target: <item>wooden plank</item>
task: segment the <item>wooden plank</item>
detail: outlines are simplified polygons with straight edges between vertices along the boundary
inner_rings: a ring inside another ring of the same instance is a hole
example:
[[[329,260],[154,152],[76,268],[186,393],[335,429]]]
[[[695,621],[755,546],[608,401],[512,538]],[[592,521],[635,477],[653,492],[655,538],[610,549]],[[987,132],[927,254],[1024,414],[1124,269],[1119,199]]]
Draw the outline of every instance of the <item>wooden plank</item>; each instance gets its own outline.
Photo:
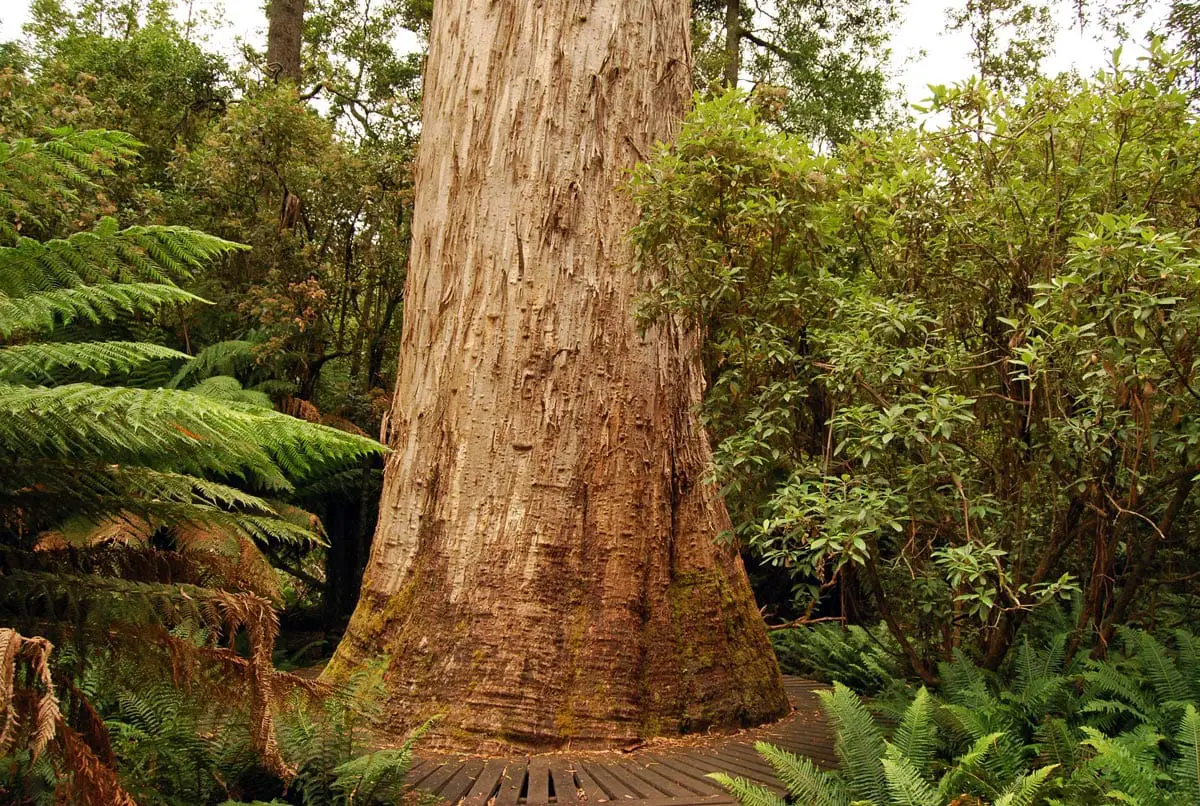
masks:
[[[439,794],[440,789],[444,786],[459,773],[465,764],[466,759],[447,759],[445,763],[417,786],[421,790],[435,795]]]
[[[791,736],[772,743],[774,745],[794,754],[811,756],[815,754],[824,757],[836,759],[836,752],[831,741],[824,741],[815,737],[797,736]]]
[[[574,776],[583,792],[586,800],[594,802],[608,802],[612,797],[591,775],[577,759],[571,762],[574,772]]]
[[[696,766],[691,765],[682,760],[686,757],[678,757],[656,754],[649,757],[663,768],[662,773],[666,775],[668,769],[678,776],[682,777],[688,784],[711,794],[726,794],[726,790],[713,780],[705,777],[708,771]]]
[[[663,795],[670,797],[692,797],[703,792],[697,787],[689,787],[673,780],[659,771],[638,761],[630,760],[619,765],[630,774],[645,782]],[[649,797],[658,797],[653,792]]]
[[[713,771],[721,772],[765,783],[775,781],[774,776],[769,774],[761,768],[754,767],[746,764],[739,758],[728,756],[716,756],[712,762],[717,768]]]
[[[606,764],[595,762],[590,762],[586,765],[586,769],[591,775],[609,795],[611,800],[641,800],[647,797],[641,790],[632,786],[627,782],[615,775]]]
[[[760,767],[774,776],[775,774],[774,769],[767,760],[762,757],[754,748],[739,744],[729,744],[717,750],[718,756],[728,755],[740,759],[749,766]]]
[[[549,774],[553,786],[555,803],[580,803],[579,787],[575,780],[574,767],[566,757],[556,756],[549,759]]]
[[[495,791],[501,784],[503,774],[508,764],[506,759],[489,759],[485,763],[474,784],[465,797],[462,802],[471,806],[481,806],[491,799]]]
[[[526,803],[530,806],[548,806],[550,801],[549,760],[544,756],[535,756],[530,761],[528,767],[528,780],[526,788]]]
[[[457,803],[470,791],[485,765],[484,759],[478,758],[472,758],[467,760],[458,773],[442,788],[438,794],[442,799],[450,803]]]
[[[501,779],[500,787],[495,796],[495,806],[515,806],[519,800],[525,784],[528,762],[511,761],[506,768]]]
[[[442,767],[445,762],[445,758],[426,759],[413,766],[406,777],[405,784],[411,788],[415,788],[419,786],[432,774]]]
[[[703,797],[696,796],[689,798],[663,798],[649,799],[639,802],[636,806],[740,806],[739,802],[731,796],[713,796]]]

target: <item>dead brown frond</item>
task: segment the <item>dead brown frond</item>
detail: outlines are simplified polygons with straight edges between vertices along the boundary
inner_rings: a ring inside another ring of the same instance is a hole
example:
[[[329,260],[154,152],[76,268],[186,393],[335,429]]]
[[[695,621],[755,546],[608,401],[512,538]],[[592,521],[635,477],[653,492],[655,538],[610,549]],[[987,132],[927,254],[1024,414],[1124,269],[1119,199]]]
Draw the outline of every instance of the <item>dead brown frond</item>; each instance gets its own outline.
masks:
[[[97,732],[102,736],[100,755],[91,743],[68,725],[60,708],[50,670],[51,642],[43,637],[27,637],[9,628],[0,629],[0,756],[21,745],[29,751],[31,759],[35,760],[48,751],[57,773],[60,800],[81,806],[135,806],[134,801],[120,785],[112,765],[113,759],[106,731],[89,703],[86,707],[95,718],[89,725],[89,734]]]
[[[57,794],[59,801],[84,806],[136,806],[136,801],[121,787],[115,771],[101,760],[80,734],[64,723],[60,725],[58,733],[56,765],[59,781]]]

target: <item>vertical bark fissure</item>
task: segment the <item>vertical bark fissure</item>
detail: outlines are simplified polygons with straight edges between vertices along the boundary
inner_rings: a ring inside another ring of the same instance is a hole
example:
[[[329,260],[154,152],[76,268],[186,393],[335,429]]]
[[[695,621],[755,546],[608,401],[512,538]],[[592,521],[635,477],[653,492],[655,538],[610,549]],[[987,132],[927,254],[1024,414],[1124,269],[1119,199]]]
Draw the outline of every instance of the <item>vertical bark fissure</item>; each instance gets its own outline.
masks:
[[[462,747],[612,746],[649,735],[767,720],[788,708],[776,664],[737,552],[714,541],[731,524],[715,489],[703,483],[712,455],[696,413],[703,387],[696,335],[671,322],[642,336],[632,316],[639,288],[627,234],[637,215],[623,184],[635,159],[675,133],[690,94],[687,0],[524,1],[442,0],[432,25],[397,390],[380,517],[359,605],[327,675],[335,680],[375,655],[389,654],[390,706],[398,724],[442,712],[441,742]]]

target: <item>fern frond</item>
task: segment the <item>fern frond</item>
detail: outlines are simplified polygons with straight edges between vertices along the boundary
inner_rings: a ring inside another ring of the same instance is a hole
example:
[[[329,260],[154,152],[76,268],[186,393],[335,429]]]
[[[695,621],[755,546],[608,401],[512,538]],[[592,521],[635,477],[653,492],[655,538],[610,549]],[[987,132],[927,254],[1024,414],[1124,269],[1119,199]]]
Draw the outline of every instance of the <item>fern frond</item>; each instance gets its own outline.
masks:
[[[16,298],[60,288],[70,288],[93,284],[146,282],[170,284],[191,278],[196,270],[215,258],[247,247],[189,228],[173,226],[140,226],[117,230],[115,219],[102,219],[96,230],[72,234],[67,238],[42,241],[22,237],[12,247],[0,247],[0,293]]]
[[[986,673],[965,656],[960,649],[955,648],[953,662],[939,664],[939,673],[942,680],[941,696],[947,703],[967,707],[976,707],[981,705],[992,706],[993,700],[988,684]]]
[[[22,221],[41,224],[41,216],[53,210],[56,199],[76,199],[78,190],[90,186],[94,177],[111,174],[114,167],[130,163],[135,157],[141,144],[131,136],[122,132],[99,130],[76,131],[69,128],[47,130],[48,138],[42,141],[26,138],[0,143],[0,242],[17,240]]]
[[[1084,727],[1085,738],[1083,744],[1094,750],[1095,754],[1089,765],[1113,781],[1116,787],[1114,791],[1121,792],[1142,803],[1152,803],[1156,801],[1161,773],[1157,772],[1145,753],[1125,742],[1108,737],[1093,727]]]
[[[1200,701],[1200,639],[1191,632],[1185,629],[1176,629],[1174,633],[1177,663],[1180,671],[1191,688],[1192,699]]]
[[[1013,783],[995,803],[995,806],[1033,806],[1046,780],[1056,767],[1052,765],[1040,768],[1029,774],[1021,776]]]
[[[1110,698],[1114,697],[1140,720],[1144,721],[1157,711],[1154,704],[1144,695],[1138,683],[1129,676],[1117,669],[1114,664],[1102,661],[1090,661],[1083,675],[1086,684],[1083,696],[1086,702],[1085,709],[1094,710],[1103,702],[1113,702]]]
[[[855,799],[883,802],[887,797],[887,785],[882,763],[886,747],[881,731],[860,698],[841,683],[835,683],[833,690],[816,692],[837,734],[835,750],[841,762],[840,771]]]
[[[235,376],[251,367],[256,360],[255,350],[257,343],[250,340],[227,340],[207,346],[197,353],[190,362],[181,368],[167,386],[174,388],[185,388],[194,383],[214,375]]]
[[[897,806],[941,806],[942,801],[937,792],[922,776],[914,766],[895,745],[888,745],[886,757],[882,761],[891,803]]]
[[[1170,771],[1178,788],[1194,803],[1200,803],[1200,714],[1194,704],[1190,703],[1186,707],[1185,712],[1175,739],[1179,758]]]
[[[189,392],[215,400],[240,403],[268,409],[272,408],[272,399],[266,394],[259,391],[245,389],[237,379],[229,376],[211,376],[188,388]]]
[[[809,759],[788,752],[762,741],[755,743],[755,749],[771,766],[795,802],[815,806],[847,806],[851,798],[841,781],[829,773],[821,770]]]
[[[786,801],[762,786],[751,782],[741,777],[733,776],[723,773],[710,773],[705,776],[713,779],[727,790],[745,806],[787,806]]]
[[[99,285],[57,289],[32,294],[22,297],[10,297],[0,294],[0,338],[11,338],[14,334],[49,333],[61,326],[80,320],[96,323],[113,320],[129,314],[151,314],[160,308],[169,304],[206,303],[202,298],[174,286],[151,283],[109,283]]]
[[[999,732],[977,737],[968,752],[958,758],[953,767],[945,772],[939,782],[938,789],[942,796],[948,798],[959,793],[968,788],[977,791],[989,792],[992,788],[986,766],[988,759],[998,751],[1000,741],[1005,734]]]
[[[103,377],[119,373],[127,373],[145,364],[158,361],[185,361],[189,358],[186,354],[173,349],[143,342],[108,342],[74,343],[41,342],[30,344],[13,346],[0,349],[0,382],[34,384],[62,382],[65,375],[85,373]]]
[[[290,478],[302,479],[384,450],[377,442],[336,430],[305,423],[265,408],[217,401],[184,391],[100,387],[89,384],[72,384],[53,388],[0,385],[0,456],[57,460],[95,460],[146,465],[201,475],[207,472],[252,479],[271,489],[292,489]]]
[[[1174,659],[1166,648],[1148,632],[1126,628],[1119,630],[1127,644],[1135,648],[1137,658],[1154,688],[1160,702],[1179,702],[1191,698],[1191,687],[1180,672]]]
[[[1057,717],[1047,717],[1038,728],[1034,739],[1039,761],[1047,765],[1052,765],[1069,772],[1077,768],[1080,762],[1079,739],[1065,720]]]
[[[937,740],[936,726],[933,718],[934,708],[933,701],[926,688],[922,686],[905,712],[893,736],[892,743],[904,759],[919,773],[923,775],[929,773]]]

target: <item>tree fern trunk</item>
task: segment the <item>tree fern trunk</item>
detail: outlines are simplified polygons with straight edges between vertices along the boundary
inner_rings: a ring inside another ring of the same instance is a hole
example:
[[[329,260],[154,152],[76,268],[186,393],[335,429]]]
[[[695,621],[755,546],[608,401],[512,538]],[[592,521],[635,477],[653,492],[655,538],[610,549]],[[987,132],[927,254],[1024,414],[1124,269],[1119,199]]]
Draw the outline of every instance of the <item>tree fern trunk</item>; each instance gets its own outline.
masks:
[[[686,0],[598,0],[594,2],[441,0],[433,21],[419,156],[411,270],[380,520],[358,608],[326,677],[338,679],[374,656],[390,652],[389,702],[397,719],[409,724],[440,712],[443,743],[532,747],[611,745],[655,734],[759,722],[787,708],[779,675],[739,557],[713,539],[731,523],[714,489],[703,481],[712,457],[695,413],[703,389],[696,334],[672,325],[640,335],[632,317],[639,286],[626,233],[636,213],[622,186],[630,166],[675,132],[689,96],[689,9]]]

